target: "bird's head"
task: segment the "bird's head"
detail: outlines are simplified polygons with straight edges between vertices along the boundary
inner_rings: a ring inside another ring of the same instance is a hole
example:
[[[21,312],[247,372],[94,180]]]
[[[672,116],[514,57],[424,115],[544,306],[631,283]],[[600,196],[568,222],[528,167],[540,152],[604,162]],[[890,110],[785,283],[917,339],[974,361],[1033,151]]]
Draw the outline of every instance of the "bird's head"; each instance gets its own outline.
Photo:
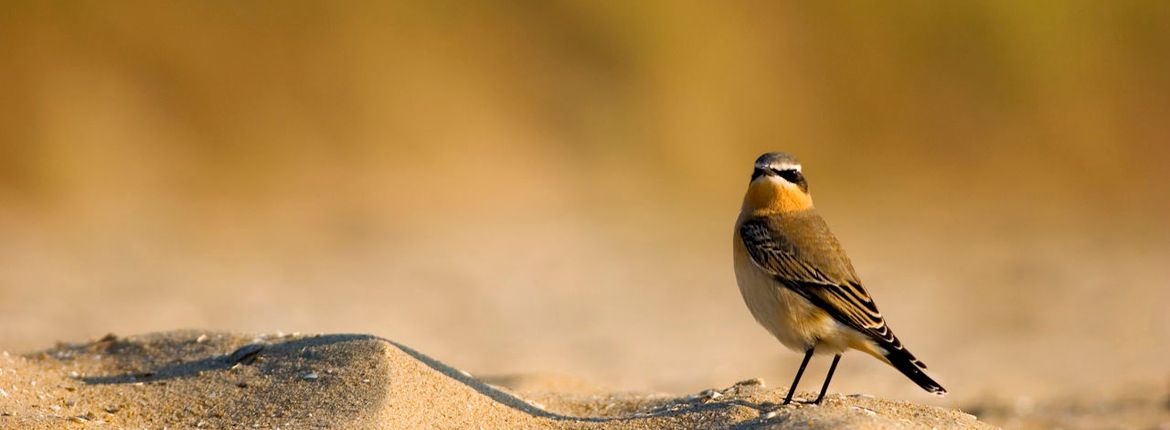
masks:
[[[773,214],[800,211],[812,208],[812,200],[808,190],[808,185],[803,175],[801,163],[792,155],[780,152],[770,152],[762,155],[756,159],[748,190],[744,200],[743,211],[758,214]]]

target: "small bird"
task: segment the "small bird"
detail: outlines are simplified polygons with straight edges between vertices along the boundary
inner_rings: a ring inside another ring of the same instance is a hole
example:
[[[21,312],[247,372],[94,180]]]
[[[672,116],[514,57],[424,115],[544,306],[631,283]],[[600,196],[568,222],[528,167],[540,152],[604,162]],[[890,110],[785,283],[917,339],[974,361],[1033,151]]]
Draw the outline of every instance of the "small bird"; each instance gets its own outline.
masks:
[[[813,205],[799,160],[786,153],[773,152],[763,154],[757,159],[735,228],[733,243],[734,267],[738,285],[746,304],[756,321],[788,348],[806,353],[783,404],[790,403],[804,370],[813,354],[835,354],[815,405],[821,403],[843,352],[851,348],[867,353],[891,365],[928,392],[944,395],[946,390],[924,372],[927,366],[907,350],[887,325],[873,300],[865,289],[841,246]]]

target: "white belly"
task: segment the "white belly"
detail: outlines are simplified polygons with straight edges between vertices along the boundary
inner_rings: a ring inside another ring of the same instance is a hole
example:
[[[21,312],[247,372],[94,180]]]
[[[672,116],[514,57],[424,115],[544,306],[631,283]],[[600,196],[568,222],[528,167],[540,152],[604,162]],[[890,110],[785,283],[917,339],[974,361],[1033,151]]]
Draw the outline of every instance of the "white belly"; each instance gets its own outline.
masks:
[[[735,271],[738,285],[746,304],[756,321],[788,348],[802,353],[815,346],[817,354],[838,354],[851,347],[857,348],[869,343],[862,334],[838,322],[822,310],[803,297],[780,284],[753,263],[737,237],[735,241]]]

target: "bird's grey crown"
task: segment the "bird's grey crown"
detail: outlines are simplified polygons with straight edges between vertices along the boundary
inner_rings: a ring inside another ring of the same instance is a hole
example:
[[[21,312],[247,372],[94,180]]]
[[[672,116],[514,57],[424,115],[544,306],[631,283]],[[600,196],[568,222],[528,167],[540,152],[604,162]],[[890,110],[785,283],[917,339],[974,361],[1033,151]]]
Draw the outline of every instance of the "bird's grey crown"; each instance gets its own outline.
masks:
[[[782,170],[785,169],[791,169],[800,170],[801,165],[798,159],[794,156],[790,154],[782,152],[769,152],[763,154],[756,159],[755,164],[756,168],[769,168]]]

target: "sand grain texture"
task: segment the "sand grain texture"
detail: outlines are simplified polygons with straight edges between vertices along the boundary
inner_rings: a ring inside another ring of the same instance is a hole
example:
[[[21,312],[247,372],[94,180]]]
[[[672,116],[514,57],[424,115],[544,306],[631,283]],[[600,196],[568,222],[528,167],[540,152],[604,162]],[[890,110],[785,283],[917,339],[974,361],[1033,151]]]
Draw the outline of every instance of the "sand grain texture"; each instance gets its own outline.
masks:
[[[0,359],[0,428],[316,428],[359,429],[440,428],[625,429],[714,428],[810,429],[827,428],[993,428],[960,411],[856,396],[831,395],[822,406],[800,405],[776,408],[772,404],[783,396],[783,389],[765,389],[761,381],[753,380],[684,397],[609,392],[587,383],[559,377],[521,376],[490,378],[492,386],[400,344],[368,335],[251,335],[181,331],[120,338],[113,336],[82,344],[62,344],[47,351],[21,356],[5,354]]]

